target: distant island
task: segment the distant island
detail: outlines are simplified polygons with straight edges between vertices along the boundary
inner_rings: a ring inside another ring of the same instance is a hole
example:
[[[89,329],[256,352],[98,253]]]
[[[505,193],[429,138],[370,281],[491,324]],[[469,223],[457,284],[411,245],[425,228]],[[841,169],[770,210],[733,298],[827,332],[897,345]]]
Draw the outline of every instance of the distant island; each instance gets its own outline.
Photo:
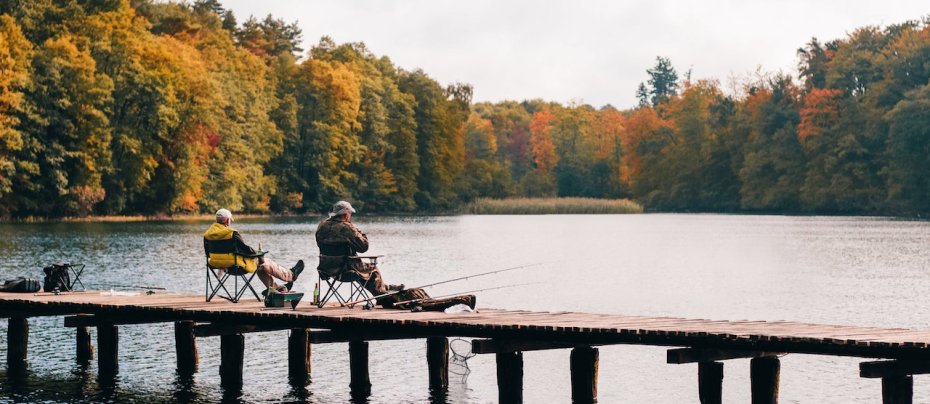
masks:
[[[797,73],[761,73],[725,91],[717,80],[692,80],[690,72],[679,73],[668,58],[660,57],[645,72],[637,93],[640,104],[626,107],[565,104],[535,100],[474,103],[470,84],[441,84],[421,70],[397,67],[388,57],[373,54],[363,43],[337,44],[326,36],[305,53],[298,25],[270,16],[240,21],[216,0],[185,2],[35,2],[16,0],[0,3],[0,215],[1,219],[121,216],[182,216],[208,213],[220,207],[256,214],[312,214],[343,198],[366,212],[454,212],[527,206],[524,198],[591,198],[584,201],[631,200],[628,207],[657,211],[862,214],[916,216],[930,212],[930,27],[927,19],[853,30],[844,38],[823,42],[813,39],[799,48]]]

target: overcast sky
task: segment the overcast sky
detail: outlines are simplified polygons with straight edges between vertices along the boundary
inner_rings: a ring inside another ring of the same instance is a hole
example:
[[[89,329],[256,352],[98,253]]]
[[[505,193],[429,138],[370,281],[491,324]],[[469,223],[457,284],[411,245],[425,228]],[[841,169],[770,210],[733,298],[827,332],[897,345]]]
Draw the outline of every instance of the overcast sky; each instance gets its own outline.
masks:
[[[308,49],[326,34],[339,43],[363,41],[374,54],[389,56],[397,66],[407,69],[420,68],[443,84],[462,82],[473,84],[475,101],[521,100],[535,98],[561,102],[582,101],[598,107],[608,103],[623,108],[635,105],[635,88],[648,77],[644,71],[654,64],[656,55],[669,57],[680,74],[691,68],[693,79],[717,78],[726,86],[730,77],[745,76],[756,70],[796,72],[796,50],[814,37],[825,41],[843,37],[857,27],[898,23],[930,14],[930,4],[922,1],[813,0],[763,1],[737,0],[689,1],[514,1],[510,0],[454,1],[437,0],[325,1],[292,0],[223,0],[224,7],[233,10],[240,24],[250,15],[262,17],[268,14],[299,23],[304,35],[304,49]]]

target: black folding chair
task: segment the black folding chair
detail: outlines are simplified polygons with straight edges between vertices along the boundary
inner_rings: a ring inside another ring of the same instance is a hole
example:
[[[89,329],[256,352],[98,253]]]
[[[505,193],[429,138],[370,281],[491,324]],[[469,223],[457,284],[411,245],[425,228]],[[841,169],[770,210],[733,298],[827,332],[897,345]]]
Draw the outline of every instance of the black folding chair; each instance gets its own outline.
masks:
[[[43,269],[46,275],[45,283],[50,284],[61,285],[61,288],[55,288],[55,292],[75,291],[75,286],[80,285],[80,291],[87,290],[80,279],[80,277],[83,273],[85,266],[84,264],[60,263],[55,263]],[[52,293],[52,290],[47,291]]]
[[[335,298],[341,306],[354,307],[351,303],[366,299],[370,299],[372,297],[366,287],[372,278],[370,275],[367,280],[362,278],[354,271],[346,270],[334,275],[329,275],[323,272],[318,271],[320,280],[326,284],[326,289],[318,303],[319,308],[324,307],[331,299]],[[368,260],[370,264],[376,267],[378,258],[383,256],[353,256],[348,258],[353,259],[361,259]],[[369,300],[366,305],[370,307],[375,304]],[[341,289],[348,288],[348,294],[345,294]]]
[[[251,291],[255,298],[260,302],[263,300],[253,287],[251,282],[256,275],[257,271],[249,272],[240,266],[234,265],[227,268],[219,268],[211,266],[207,263],[206,283],[205,294],[207,303],[214,297],[218,296],[237,304],[247,291]],[[267,252],[262,252],[253,256],[234,255],[237,257],[250,258],[260,258]],[[232,292],[225,286],[232,277]],[[236,258],[235,262],[240,261]]]

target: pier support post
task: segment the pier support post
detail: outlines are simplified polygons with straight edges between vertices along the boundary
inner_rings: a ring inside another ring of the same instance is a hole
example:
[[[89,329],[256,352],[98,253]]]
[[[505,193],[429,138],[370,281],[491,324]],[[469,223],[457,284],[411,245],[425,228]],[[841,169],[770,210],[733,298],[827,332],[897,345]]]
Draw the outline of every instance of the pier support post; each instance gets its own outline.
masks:
[[[288,351],[289,377],[292,384],[304,386],[310,381],[311,369],[311,359],[310,330],[303,328],[298,329],[291,329],[288,341]]]
[[[723,370],[725,365],[721,362],[699,362],[698,366],[699,390],[699,399],[701,404],[718,404],[722,403],[722,383],[724,375]]]
[[[370,394],[371,388],[368,365],[369,361],[368,341],[349,341],[350,370],[350,388],[353,396],[364,395]]]
[[[93,357],[93,350],[94,350],[89,328],[85,326],[75,327],[76,333],[76,359],[78,363],[83,366],[88,364]]]
[[[118,372],[118,327],[112,324],[101,324],[97,326],[98,354],[98,366],[99,376],[104,379],[108,379],[114,377]]]
[[[427,339],[427,359],[429,378],[429,386],[431,390],[444,390],[448,388],[449,379],[448,375],[449,353],[449,342],[448,338],[442,337],[431,337]]]
[[[497,381],[499,392],[499,403],[506,404],[523,402],[523,361],[522,352],[502,352],[496,354],[497,374]]]
[[[913,396],[913,377],[909,375],[903,375],[901,376],[891,376],[882,378],[882,400],[883,404],[912,404]]]
[[[178,374],[183,377],[190,377],[198,370],[199,354],[197,349],[196,338],[194,334],[195,322],[188,320],[183,321],[178,321],[174,323]]]
[[[599,353],[597,348],[587,347],[578,347],[571,350],[570,363],[572,401],[575,403],[592,403],[597,401],[597,385],[599,362]]]
[[[860,376],[867,378],[882,378],[882,398],[884,404],[911,404],[913,400],[913,374],[930,374],[930,361],[922,360],[884,360],[860,363]]]
[[[780,363],[779,358],[772,356],[762,357],[752,359],[750,363],[751,391],[751,402],[754,404],[776,404],[778,401],[778,396],[780,372]]]
[[[236,389],[241,388],[243,381],[243,369],[245,342],[245,338],[243,334],[231,334],[229,335],[222,335],[220,343],[221,361],[219,370],[221,381],[221,386],[227,389]]]
[[[7,357],[8,369],[13,372],[25,370],[27,363],[28,334],[29,328],[27,317],[18,316],[8,318],[8,346]]]

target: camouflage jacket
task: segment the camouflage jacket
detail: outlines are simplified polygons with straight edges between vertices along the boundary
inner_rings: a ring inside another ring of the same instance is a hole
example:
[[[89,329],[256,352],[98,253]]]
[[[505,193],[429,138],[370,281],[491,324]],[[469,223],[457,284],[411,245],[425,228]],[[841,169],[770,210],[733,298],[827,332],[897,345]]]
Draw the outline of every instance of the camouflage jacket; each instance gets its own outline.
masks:
[[[352,223],[344,220],[341,216],[325,219],[318,227],[315,236],[317,245],[320,250],[320,261],[317,269],[323,274],[332,276],[346,270],[351,270],[359,272],[366,272],[366,266],[358,259],[351,259],[350,257],[367,251],[369,247],[367,236],[363,233]]]

